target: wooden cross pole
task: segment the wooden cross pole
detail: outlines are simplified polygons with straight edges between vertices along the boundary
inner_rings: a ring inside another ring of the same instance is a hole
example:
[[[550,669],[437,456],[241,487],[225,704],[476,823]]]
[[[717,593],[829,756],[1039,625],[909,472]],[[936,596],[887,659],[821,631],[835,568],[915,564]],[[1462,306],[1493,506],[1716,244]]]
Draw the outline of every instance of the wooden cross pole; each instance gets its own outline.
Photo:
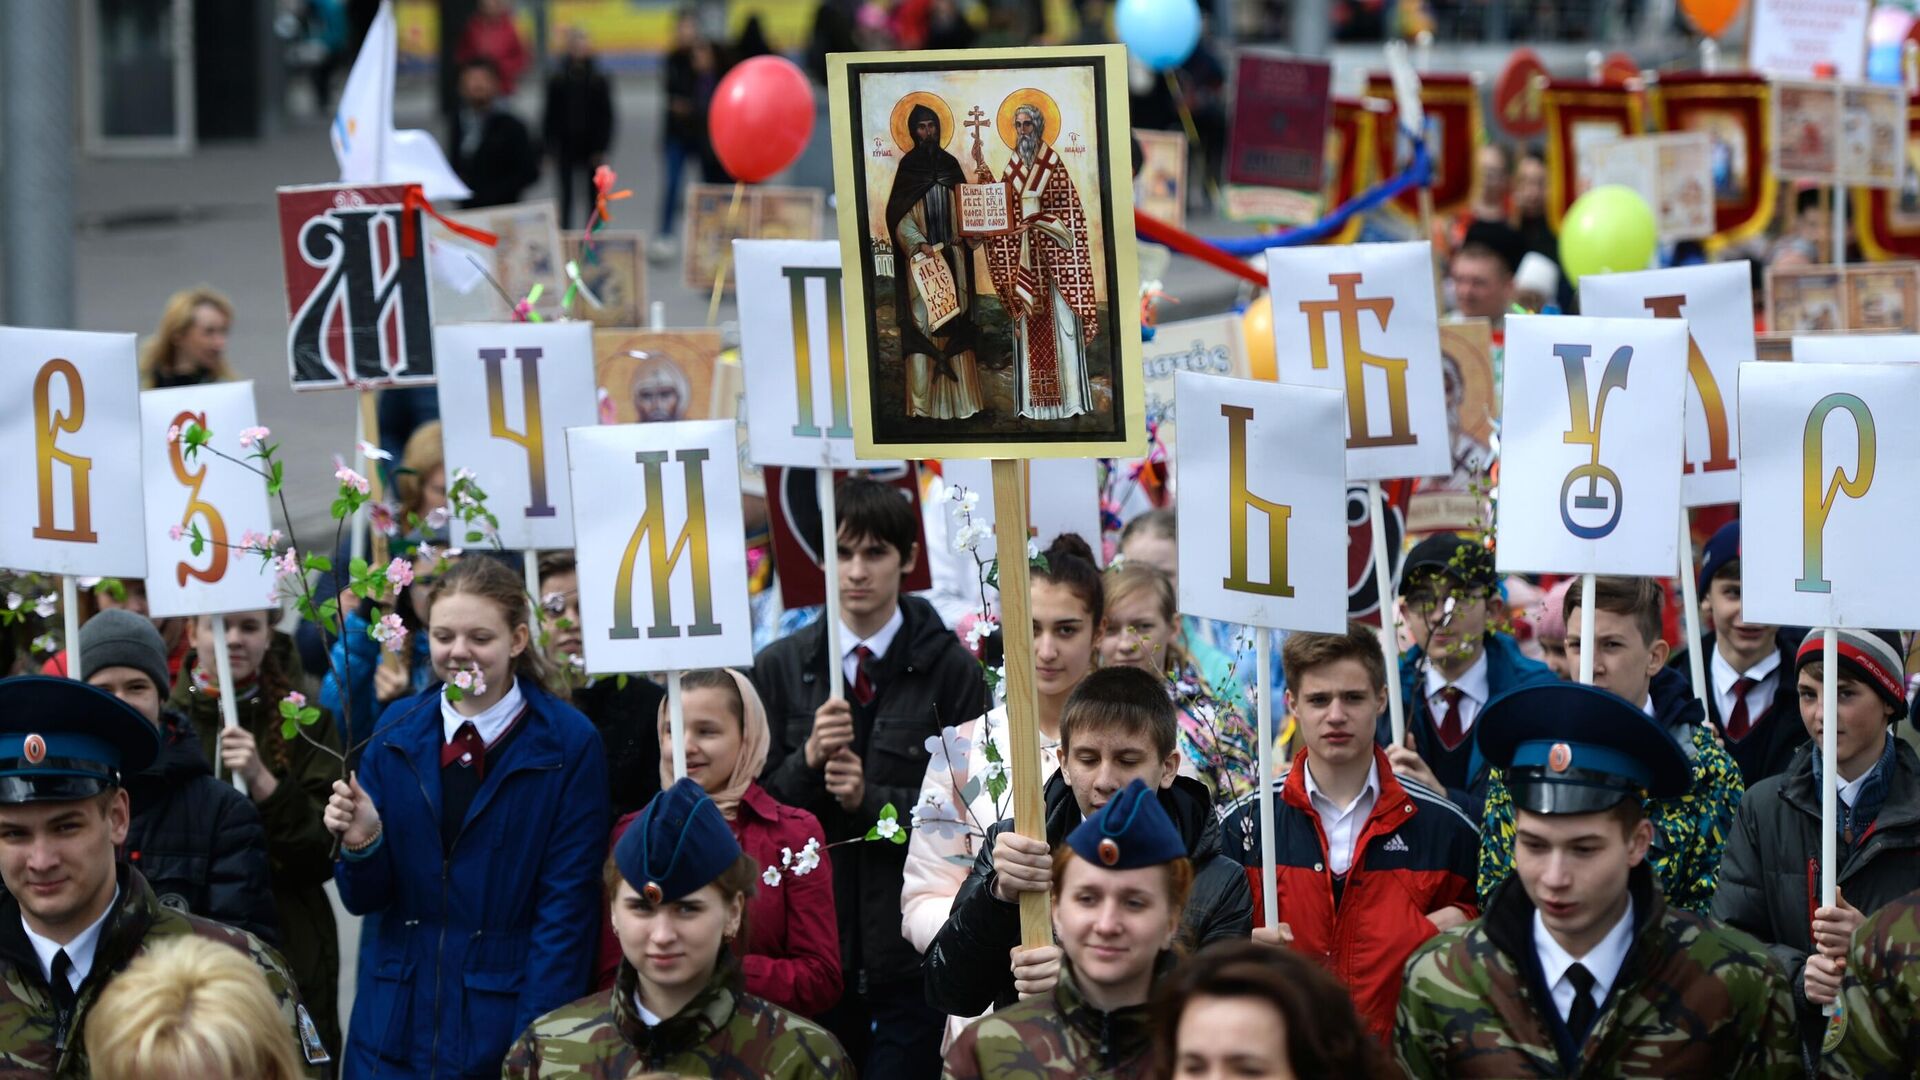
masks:
[[[1025,462],[1017,459],[995,459],[992,463],[996,545],[1007,710],[1011,749],[1010,765],[1015,829],[1018,834],[1045,842],[1046,836],[1040,778],[1040,759],[1029,590],[1028,541],[1028,505],[1025,487]],[[1020,894],[1021,944],[1029,948],[1052,944],[1053,938],[1047,893],[1025,892]]]
[[[972,153],[976,163],[980,168],[985,168],[981,130],[991,124],[984,111],[977,103],[969,111],[967,120],[963,122],[964,126],[972,129],[973,140]]]

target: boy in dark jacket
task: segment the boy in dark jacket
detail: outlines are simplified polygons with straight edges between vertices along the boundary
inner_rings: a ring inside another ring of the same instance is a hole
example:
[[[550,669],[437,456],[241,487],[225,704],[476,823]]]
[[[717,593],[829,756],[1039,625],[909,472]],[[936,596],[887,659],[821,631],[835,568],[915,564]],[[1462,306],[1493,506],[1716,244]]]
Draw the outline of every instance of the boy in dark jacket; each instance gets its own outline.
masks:
[[[840,656],[828,657],[825,619],[767,647],[756,659],[751,678],[767,709],[771,743],[761,782],[777,800],[815,814],[833,842],[865,836],[888,803],[897,809],[903,829],[929,763],[926,741],[947,726],[984,714],[990,705],[978,664],[925,601],[899,595],[902,582],[918,557],[916,514],[898,488],[853,476],[837,487]],[[939,1073],[942,1016],[927,1006],[917,951],[901,934],[900,896],[906,846],[878,843],[849,846],[832,860],[845,989],[840,1005],[819,1017],[866,1075],[913,1079]],[[846,698],[829,698],[828,663],[842,664]]]
[[[957,894],[948,920],[931,943],[925,958],[927,1001],[947,1014],[972,1016],[1016,1001],[1015,980],[1037,982],[1040,976],[1015,955],[1010,965],[999,961],[1020,945],[1019,893],[1050,889],[1054,851],[1080,822],[1136,778],[1159,792],[1159,802],[1183,836],[1193,865],[1194,881],[1177,938],[1189,952],[1216,940],[1246,937],[1251,931],[1252,901],[1244,870],[1222,851],[1221,830],[1207,791],[1200,782],[1178,775],[1177,714],[1161,680],[1138,668],[1118,667],[1094,671],[1073,692],[1060,713],[1060,768],[1044,788],[1046,843],[1015,834],[1010,818],[991,826],[970,873]]]
[[[1890,631],[1838,630],[1837,766],[1839,826],[1835,907],[1818,907],[1821,847],[1820,808],[1822,647],[1819,633],[1810,634],[1796,657],[1794,696],[1810,742],[1795,753],[1786,772],[1762,781],[1746,793],[1728,845],[1712,907],[1715,917],[1762,940],[1791,980],[1806,1061],[1817,1063],[1825,1022],[1820,1009],[1838,996],[1849,939],[1866,916],[1920,886],[1920,757],[1889,730],[1907,708],[1899,637]]]
[[[1700,593],[1710,611],[1712,627],[1698,644],[1705,656],[1710,690],[1707,700],[1708,719],[1741,769],[1743,783],[1749,787],[1784,770],[1808,737],[1800,718],[1793,677],[1794,658],[1805,632],[1744,622],[1740,570],[1740,523],[1736,520],[1719,529],[1704,548],[1698,577]],[[1689,662],[1683,650],[1668,665],[1687,674]]]
[[[1377,741],[1384,747],[1394,771],[1447,796],[1473,820],[1480,820],[1489,772],[1473,734],[1475,719],[1491,700],[1516,687],[1556,681],[1547,666],[1522,655],[1512,638],[1488,629],[1504,610],[1491,554],[1480,544],[1454,533],[1440,533],[1421,541],[1407,554],[1400,579],[1399,618],[1417,643],[1399,659],[1409,746],[1392,746],[1389,715],[1383,713],[1377,723]]]
[[[1276,879],[1270,886],[1262,875],[1260,794],[1256,791],[1237,800],[1224,818],[1229,853],[1246,867],[1252,887],[1256,939],[1275,944],[1289,943],[1328,968],[1349,989],[1357,1010],[1383,1044],[1390,1040],[1406,960],[1423,940],[1478,916],[1473,889],[1478,840],[1475,825],[1444,795],[1395,777],[1384,752],[1366,736],[1386,704],[1386,672],[1377,632],[1355,623],[1345,634],[1293,633],[1283,647],[1288,709],[1295,717],[1305,746],[1285,775],[1274,779]],[[1265,927],[1261,897],[1266,887],[1277,890],[1279,926]]]
[[[80,636],[81,681],[119,697],[157,729],[162,747],[152,766],[124,778],[132,808],[125,848],[128,860],[142,872],[162,905],[224,923],[273,943],[279,939],[265,832],[259,812],[245,796],[214,778],[190,723],[180,714],[162,710],[161,701],[167,685],[166,648],[150,620],[123,609],[100,612],[84,625]]]

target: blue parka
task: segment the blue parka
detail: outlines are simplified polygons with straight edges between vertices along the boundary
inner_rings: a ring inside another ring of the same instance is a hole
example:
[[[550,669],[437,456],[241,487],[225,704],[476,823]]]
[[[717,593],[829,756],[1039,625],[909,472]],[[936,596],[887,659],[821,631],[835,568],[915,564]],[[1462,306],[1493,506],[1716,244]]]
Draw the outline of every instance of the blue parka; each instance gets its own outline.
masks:
[[[520,680],[529,711],[496,766],[489,769],[450,850],[441,842],[441,686],[393,703],[361,758],[357,778],[380,812],[384,831],[371,850],[338,862],[335,877],[343,904],[355,914],[379,913],[373,944],[360,969],[344,1060],[343,1077],[497,1077],[510,1044],[534,1019],[587,993],[600,925],[601,872],[609,823],[606,770],[600,737],[587,719],[561,700]]]

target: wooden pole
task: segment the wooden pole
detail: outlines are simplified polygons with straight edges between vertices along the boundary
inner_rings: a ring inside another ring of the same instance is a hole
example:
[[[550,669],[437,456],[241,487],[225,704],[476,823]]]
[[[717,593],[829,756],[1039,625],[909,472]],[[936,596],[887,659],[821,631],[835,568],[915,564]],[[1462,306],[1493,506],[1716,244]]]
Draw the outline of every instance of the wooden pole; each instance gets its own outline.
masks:
[[[1367,486],[1373,553],[1373,568],[1379,607],[1383,650],[1386,661],[1391,736],[1394,745],[1403,745],[1406,730],[1405,711],[1399,667],[1399,639],[1396,606],[1394,602],[1384,520],[1388,508],[1378,480],[1369,480]]]
[[[1706,658],[1702,650],[1702,628],[1699,615],[1699,599],[1692,558],[1692,543],[1689,509],[1682,505],[1680,516],[1678,567],[1683,601],[1683,614],[1686,631],[1690,674],[1695,695],[1705,706],[1709,693],[1706,671]]]
[[[719,260],[712,289],[707,326],[717,325],[718,313],[731,262],[732,248],[730,240]],[[726,230],[730,233],[738,218],[745,190],[745,183],[735,182],[726,220]],[[689,229],[689,241],[693,237]]]
[[[1593,686],[1595,649],[1595,597],[1596,575],[1592,573],[1581,574],[1581,649],[1579,673],[1579,683]]]
[[[1271,696],[1271,632],[1268,627],[1255,627],[1257,671],[1257,727],[1259,782],[1259,810],[1261,817],[1261,837],[1263,925],[1269,929],[1279,926],[1273,775],[1273,747],[1274,737]]]
[[[214,639],[220,710],[224,728],[229,729],[239,727],[226,625],[223,614],[214,614],[211,618],[211,626]],[[231,776],[233,787],[243,794],[248,794],[245,780],[236,773]]]
[[[1044,806],[1041,797],[1039,749],[1028,570],[1028,511],[1021,460],[997,459],[992,462],[998,580],[1011,756],[1010,764],[1015,828],[1017,834],[1045,842]],[[1020,893],[1021,944],[1030,948],[1053,943],[1048,894],[1041,892]]]

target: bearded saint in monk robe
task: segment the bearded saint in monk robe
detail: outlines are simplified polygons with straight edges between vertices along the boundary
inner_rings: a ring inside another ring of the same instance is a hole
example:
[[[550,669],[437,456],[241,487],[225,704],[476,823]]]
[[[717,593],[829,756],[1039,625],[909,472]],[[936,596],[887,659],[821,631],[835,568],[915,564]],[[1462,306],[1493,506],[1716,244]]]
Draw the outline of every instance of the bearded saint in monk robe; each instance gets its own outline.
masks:
[[[975,354],[978,332],[972,317],[972,249],[960,236],[957,187],[966,181],[958,161],[944,149],[945,137],[935,111],[917,103],[909,113],[908,126],[915,146],[903,156],[886,207],[886,225],[898,259],[894,277],[896,321],[900,327],[907,388],[907,416],[959,420],[973,415],[983,407]],[[955,286],[960,310],[935,328],[929,306],[909,268],[918,259],[939,259],[945,263]]]
[[[1016,151],[1001,180],[1011,186],[1015,204],[1016,231],[986,240],[990,278],[1013,323],[1016,366],[1016,409],[1021,416],[1038,420],[1066,419],[1092,410],[1086,360],[1087,343],[1096,335],[1098,325],[1092,264],[1083,207],[1062,159],[1046,139],[1044,114],[1037,108],[1023,104],[1015,110]],[[977,172],[981,183],[993,182],[984,166]]]

